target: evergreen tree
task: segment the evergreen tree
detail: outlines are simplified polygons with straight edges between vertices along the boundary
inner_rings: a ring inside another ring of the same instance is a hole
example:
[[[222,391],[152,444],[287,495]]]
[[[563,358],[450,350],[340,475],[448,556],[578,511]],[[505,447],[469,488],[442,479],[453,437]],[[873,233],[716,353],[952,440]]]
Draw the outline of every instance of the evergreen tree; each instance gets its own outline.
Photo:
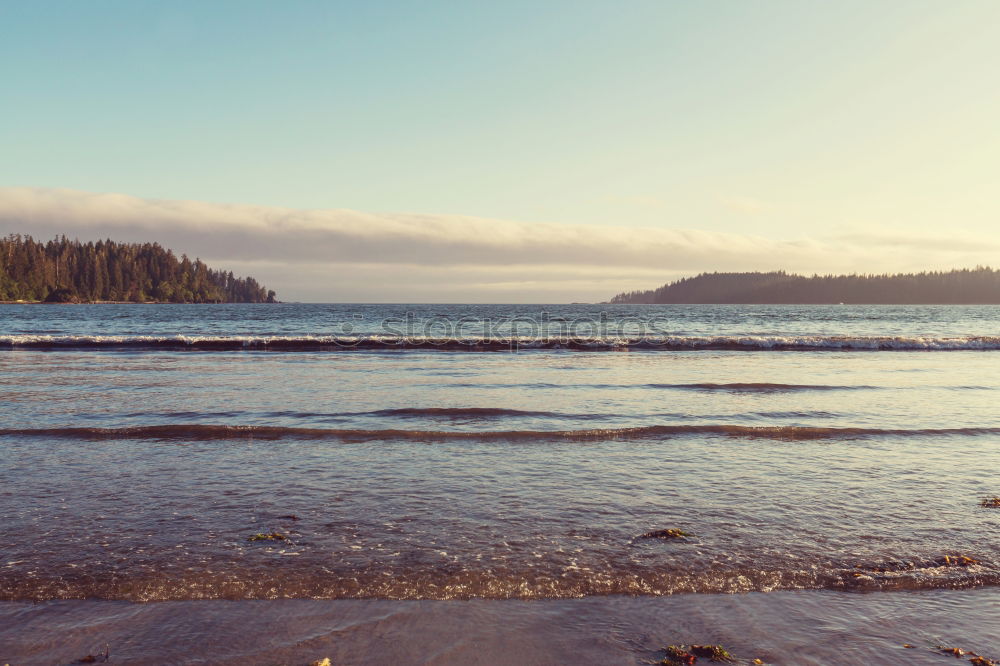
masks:
[[[155,301],[179,303],[246,302],[275,302],[275,295],[252,278],[235,278],[231,272],[214,271],[198,259],[192,263],[185,255],[180,262],[172,252],[155,243],[117,243],[112,240],[84,243],[61,236],[46,243],[35,241],[31,236],[11,235],[0,239],[0,300],[48,300],[62,302],[87,301]]]

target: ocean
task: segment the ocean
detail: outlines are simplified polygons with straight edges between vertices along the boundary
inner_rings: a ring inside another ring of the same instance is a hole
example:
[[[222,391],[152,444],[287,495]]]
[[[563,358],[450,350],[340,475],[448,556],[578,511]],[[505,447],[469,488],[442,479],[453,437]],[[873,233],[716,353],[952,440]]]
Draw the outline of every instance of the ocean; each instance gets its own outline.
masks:
[[[738,659],[778,664],[948,663],[936,646],[957,647],[1000,659],[1000,508],[980,505],[1000,493],[1000,308],[992,306],[454,305],[2,305],[0,316],[0,664],[66,663],[109,646],[112,663],[306,663],[329,655],[335,664],[410,663],[459,664],[654,663],[667,645],[723,643]]]

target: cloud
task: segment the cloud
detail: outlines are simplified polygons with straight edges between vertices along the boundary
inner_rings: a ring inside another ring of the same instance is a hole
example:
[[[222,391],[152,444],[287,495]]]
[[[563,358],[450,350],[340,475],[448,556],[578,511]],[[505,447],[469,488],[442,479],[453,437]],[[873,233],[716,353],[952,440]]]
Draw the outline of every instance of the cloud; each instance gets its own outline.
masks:
[[[862,232],[844,233],[837,236],[838,240],[848,243],[869,246],[878,245],[898,250],[902,249],[918,251],[944,251],[960,253],[996,253],[1000,248],[1000,244],[994,240],[984,238],[980,235],[975,236],[951,235],[944,237],[937,235],[898,229],[894,232],[885,229]]]
[[[890,238],[857,234],[835,238],[771,239],[753,235],[692,230],[515,222],[464,216],[361,212],[349,210],[309,210],[177,200],[144,199],[120,194],[95,194],[70,189],[0,188],[0,231],[45,238],[60,234],[90,240],[107,237],[125,241],[151,241],[208,261],[212,266],[254,276],[276,289],[285,300],[468,301],[545,302],[606,299],[618,291],[653,287],[682,275],[711,270],[881,271],[968,265],[976,240],[950,238],[947,245],[901,242],[894,253]]]

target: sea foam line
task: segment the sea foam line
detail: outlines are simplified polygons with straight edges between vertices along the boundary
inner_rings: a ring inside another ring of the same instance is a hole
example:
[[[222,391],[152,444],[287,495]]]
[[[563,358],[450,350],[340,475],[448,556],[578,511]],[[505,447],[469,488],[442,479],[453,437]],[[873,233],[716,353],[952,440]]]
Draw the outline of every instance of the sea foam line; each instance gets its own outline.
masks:
[[[703,350],[776,351],[1000,351],[1000,336],[955,336],[949,337],[778,335],[599,337],[585,338],[530,337],[492,338],[461,337],[441,338],[418,336],[367,335],[339,336],[324,335],[276,336],[245,335],[225,336],[172,335],[0,335],[0,348],[13,349],[81,350],[304,351],[393,350],[484,351],[535,350],[609,351],[638,350],[692,351]]]

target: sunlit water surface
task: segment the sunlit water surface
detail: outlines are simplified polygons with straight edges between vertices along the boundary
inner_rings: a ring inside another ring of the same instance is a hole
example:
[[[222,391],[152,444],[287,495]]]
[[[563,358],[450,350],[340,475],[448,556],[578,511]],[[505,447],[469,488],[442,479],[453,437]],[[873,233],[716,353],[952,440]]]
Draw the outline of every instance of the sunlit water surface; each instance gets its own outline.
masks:
[[[1000,509],[980,507],[982,498],[1000,494],[1000,351],[1000,308],[835,306],[278,306],[3,306],[0,314],[0,599],[11,601],[257,599],[533,599],[814,589],[855,591],[986,587],[1000,584]],[[672,527],[689,536],[643,538],[645,533]],[[280,534],[280,540],[247,540],[255,534]],[[519,352],[502,351],[514,336]],[[379,340],[379,347],[341,342]]]

